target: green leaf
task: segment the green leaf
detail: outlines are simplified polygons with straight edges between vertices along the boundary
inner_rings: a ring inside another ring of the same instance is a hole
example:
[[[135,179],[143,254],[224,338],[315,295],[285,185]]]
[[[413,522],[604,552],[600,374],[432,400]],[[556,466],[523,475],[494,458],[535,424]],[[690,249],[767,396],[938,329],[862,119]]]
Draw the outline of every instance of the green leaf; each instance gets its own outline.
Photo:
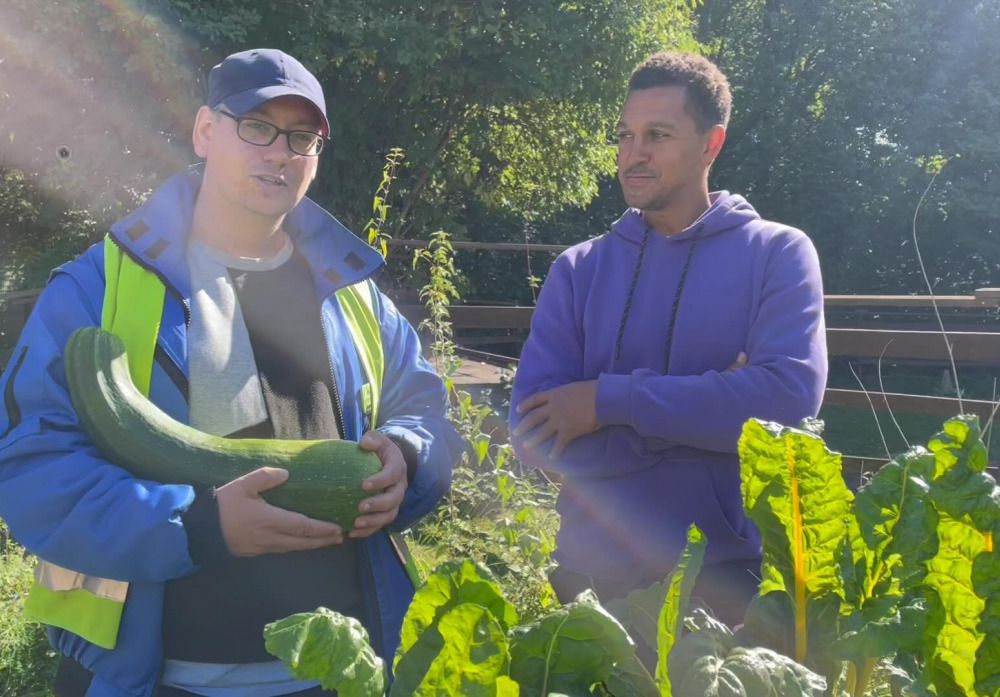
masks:
[[[869,659],[893,657],[901,651],[914,651],[919,650],[926,625],[926,604],[922,598],[912,599],[907,603],[892,596],[869,604],[870,612],[859,613],[841,621],[841,634],[831,647],[833,655],[844,660],[850,660],[859,666]],[[879,609],[880,604],[886,605],[889,609]],[[855,623],[857,619],[861,620],[860,624]]]
[[[808,639],[810,632],[807,621],[810,603],[828,596],[843,598],[843,589],[838,567],[846,535],[852,495],[844,483],[839,455],[828,450],[821,438],[807,432],[751,419],[745,424],[739,444],[741,467],[741,485],[745,509],[762,534],[763,550],[761,595],[776,591],[785,591],[793,601],[795,636],[795,658],[801,663],[809,652]]]
[[[605,609],[619,620],[632,637],[640,637],[652,651],[656,651],[659,617],[667,597],[669,586],[668,581],[655,583],[647,588],[632,591],[626,598],[612,600],[605,604]]]
[[[434,628],[446,612],[461,604],[472,603],[481,606],[490,612],[505,632],[518,621],[516,610],[502,595],[501,591],[492,574],[486,567],[467,559],[447,561],[435,568],[422,587],[417,590],[403,621],[400,644],[393,667],[398,664],[400,657],[414,645],[423,633]]]
[[[997,606],[997,588],[995,584],[996,556],[993,533],[1000,528],[1000,492],[993,478],[983,472],[986,456],[977,419],[973,417],[958,417],[945,423],[944,431],[931,440],[929,447],[934,453],[936,477],[931,488],[930,499],[937,513],[938,552],[926,563],[927,572],[924,582],[928,590],[928,620],[924,651],[926,662],[924,680],[934,685],[939,695],[950,693],[972,697],[979,694],[976,681],[990,686],[996,682],[990,667],[997,665],[997,644],[991,639],[988,643],[983,630],[995,626],[994,616]],[[985,694],[996,694],[995,688]]]
[[[486,608],[466,602],[445,612],[437,624],[436,631],[424,632],[396,663],[394,683],[389,697],[429,697],[459,695],[470,697],[495,697],[499,694],[511,694],[509,685],[505,684],[501,693],[498,688],[498,679],[506,673],[509,660],[507,639],[503,629]]]
[[[687,542],[676,567],[670,577],[667,593],[658,616],[657,629],[657,640],[658,660],[656,670],[656,682],[663,697],[671,697],[672,693],[668,667],[668,659],[674,644],[680,637],[684,628],[684,620],[690,596],[704,559],[706,540],[700,529],[692,524],[687,531]]]
[[[519,697],[520,693],[520,688],[518,684],[507,676],[502,675],[497,678],[496,687],[496,697]]]
[[[739,633],[739,644],[767,648],[790,658],[794,658],[796,643],[796,615],[791,597],[785,591],[774,591],[762,596],[758,595],[752,600],[745,616],[744,624]],[[811,600],[807,607],[806,618],[808,651],[802,663],[832,682],[841,673],[841,665],[833,651],[837,638],[838,618],[842,601],[833,594]]]
[[[723,625],[717,625],[715,629],[697,631],[682,638],[671,654],[669,665],[674,697],[820,697],[826,689],[826,680],[786,656],[765,648],[751,648],[737,647],[732,633]]]
[[[992,695],[1000,695],[1000,554],[995,543],[1000,539],[1000,526],[995,526],[990,535],[988,550],[975,559],[973,565],[973,587],[978,595],[984,599],[985,606],[981,614],[977,630],[984,638],[976,653],[975,674],[976,679],[975,688],[979,694]]]
[[[570,694],[589,693],[593,684],[608,681],[614,665],[629,659],[634,653],[634,645],[622,626],[598,604],[596,596],[588,590],[574,601],[527,625],[517,627],[512,631],[510,677],[520,684],[522,695],[526,697],[540,697],[560,691]]]
[[[371,697],[385,694],[386,672],[384,662],[378,658],[370,645],[367,632],[358,620],[320,607],[316,612],[296,614],[264,627],[265,649],[281,660],[295,678],[306,680],[318,680],[325,690],[336,690],[341,697]]]
[[[853,694],[859,695],[867,692],[872,662],[880,658],[894,656],[904,644],[911,643],[916,651],[924,631],[905,619],[907,598],[911,600],[924,575],[923,563],[936,552],[936,516],[929,503],[930,482],[935,470],[935,457],[925,449],[916,446],[882,467],[857,493],[853,514],[849,521],[849,542],[842,557],[845,595],[844,614],[840,621],[840,635],[831,648],[833,655],[853,663],[858,677]],[[922,612],[909,615],[922,620]]]
[[[477,465],[481,465],[488,453],[491,437],[487,434],[479,433],[472,442],[472,445],[477,457]]]
[[[634,653],[630,658],[620,661],[612,670],[611,674],[605,684],[607,691],[614,697],[661,697],[660,691],[656,683],[638,657]]]

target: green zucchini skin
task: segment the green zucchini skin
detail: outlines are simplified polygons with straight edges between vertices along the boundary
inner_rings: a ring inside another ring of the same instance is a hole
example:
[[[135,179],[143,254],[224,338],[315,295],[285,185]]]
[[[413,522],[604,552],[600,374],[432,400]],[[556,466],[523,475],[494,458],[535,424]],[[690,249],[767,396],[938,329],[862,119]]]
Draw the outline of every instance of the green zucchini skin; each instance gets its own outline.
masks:
[[[336,440],[229,439],[207,434],[171,418],[137,390],[130,377],[124,344],[118,336],[96,327],[83,327],[71,335],[64,352],[66,374],[72,401],[82,425],[104,457],[139,478],[166,484],[186,484],[197,488],[218,487],[261,467],[278,467],[290,472],[285,484],[262,493],[263,498],[273,505],[303,514],[311,518],[336,523],[348,533],[359,515],[359,502],[380,492],[362,490],[362,482],[382,469],[377,455],[359,448],[356,442]]]

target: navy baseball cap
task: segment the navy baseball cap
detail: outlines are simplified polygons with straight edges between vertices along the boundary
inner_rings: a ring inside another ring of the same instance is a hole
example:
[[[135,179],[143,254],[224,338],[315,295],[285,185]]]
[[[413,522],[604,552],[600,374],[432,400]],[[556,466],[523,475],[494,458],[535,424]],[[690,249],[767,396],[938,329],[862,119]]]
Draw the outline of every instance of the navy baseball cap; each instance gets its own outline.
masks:
[[[319,82],[298,60],[279,50],[273,49],[254,49],[230,55],[210,71],[208,82],[208,106],[214,109],[223,104],[236,115],[243,115],[255,109],[268,100],[287,95],[296,95],[306,99],[315,106],[321,117],[322,135],[329,135],[330,129],[326,114],[325,99]]]

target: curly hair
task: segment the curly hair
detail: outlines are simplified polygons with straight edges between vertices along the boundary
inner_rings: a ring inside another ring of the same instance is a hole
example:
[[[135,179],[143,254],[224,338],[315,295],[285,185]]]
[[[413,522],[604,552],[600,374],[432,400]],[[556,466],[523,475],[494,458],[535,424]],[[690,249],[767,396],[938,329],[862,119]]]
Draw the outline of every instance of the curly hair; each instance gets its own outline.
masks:
[[[731,95],[728,80],[715,64],[702,56],[690,53],[665,51],[652,55],[636,68],[630,77],[628,88],[629,92],[663,86],[682,86],[686,88],[685,110],[694,120],[701,133],[716,125],[728,126],[731,109]]]

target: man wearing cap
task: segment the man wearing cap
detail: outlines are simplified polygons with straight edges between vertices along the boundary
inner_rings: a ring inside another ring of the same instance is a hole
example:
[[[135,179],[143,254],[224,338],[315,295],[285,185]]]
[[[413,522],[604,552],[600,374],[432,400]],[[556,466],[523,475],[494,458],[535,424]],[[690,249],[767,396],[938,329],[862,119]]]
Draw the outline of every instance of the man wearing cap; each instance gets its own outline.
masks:
[[[321,85],[300,62],[277,50],[261,49],[231,55],[209,73],[209,101],[197,114],[193,135],[194,152],[205,162],[169,179],[144,205],[114,225],[104,241],[55,271],[26,325],[0,386],[0,512],[15,538],[41,560],[25,611],[48,626],[49,639],[62,656],[55,685],[56,697],[237,697],[322,694],[316,682],[296,680],[263,647],[264,624],[321,605],[362,621],[379,655],[391,660],[413,587],[392,532],[404,529],[431,509],[450,484],[451,466],[461,442],[445,419],[446,395],[442,382],[421,356],[417,335],[370,279],[384,264],[383,258],[305,196],[330,132]],[[149,360],[135,381],[165,413],[204,432],[232,438],[346,439],[378,454],[383,469],[364,483],[374,494],[362,503],[352,532],[267,504],[259,494],[284,482],[286,471],[264,467],[214,490],[138,480],[103,459],[79,424],[67,390],[62,350],[73,331],[85,325],[119,329],[131,356],[147,334]]]

